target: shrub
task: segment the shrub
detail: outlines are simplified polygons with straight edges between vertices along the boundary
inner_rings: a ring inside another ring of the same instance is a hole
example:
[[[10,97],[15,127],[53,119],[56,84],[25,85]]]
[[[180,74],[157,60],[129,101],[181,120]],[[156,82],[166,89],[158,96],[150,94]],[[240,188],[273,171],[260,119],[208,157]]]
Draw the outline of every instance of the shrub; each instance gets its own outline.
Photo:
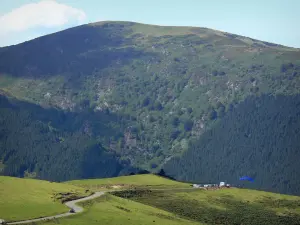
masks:
[[[155,123],[155,118],[151,115],[149,118],[149,122],[153,123],[154,121]]]
[[[286,64],[282,64],[280,70],[282,73],[286,72],[287,70],[287,65]]]
[[[218,108],[217,113],[218,116],[219,114],[219,117],[223,117],[225,114],[225,107],[223,104],[222,106]]]
[[[163,107],[161,103],[159,102],[155,102],[154,108],[157,110],[159,110],[159,111],[163,109]]]
[[[143,100],[142,105],[143,107],[148,106],[150,103],[151,100],[148,96]]]
[[[180,132],[179,130],[176,130],[172,132],[170,136],[170,138],[174,140],[179,136]]]
[[[253,78],[252,76],[250,79],[250,83],[251,81],[253,83],[255,80],[254,76]]]
[[[180,62],[180,59],[176,57],[174,59],[175,62]]]
[[[190,131],[192,129],[193,125],[193,121],[189,120],[187,120],[184,124],[184,128],[186,131]]]
[[[155,163],[151,163],[151,168],[154,169],[158,167],[159,166]]]
[[[135,134],[138,132],[138,128],[136,126],[132,126],[130,129],[131,132]]]
[[[161,146],[157,143],[155,143],[154,145],[153,143],[152,149],[153,151],[157,151],[160,147]]]
[[[180,121],[178,117],[173,117],[171,121],[172,125],[175,127],[177,127],[179,125]]]
[[[217,118],[217,113],[214,109],[210,111],[212,112],[209,113],[209,119],[212,120],[216,120]]]
[[[151,173],[147,170],[140,170],[140,172],[139,170],[137,174],[149,174]]]

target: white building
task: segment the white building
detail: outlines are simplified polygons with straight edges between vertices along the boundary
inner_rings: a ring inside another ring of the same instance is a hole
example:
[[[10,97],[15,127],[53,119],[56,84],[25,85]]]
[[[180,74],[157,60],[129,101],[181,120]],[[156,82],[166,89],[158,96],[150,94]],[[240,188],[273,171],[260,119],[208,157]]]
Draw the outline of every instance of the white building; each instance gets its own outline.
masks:
[[[223,187],[225,186],[225,182],[220,182],[220,185],[218,186]]]

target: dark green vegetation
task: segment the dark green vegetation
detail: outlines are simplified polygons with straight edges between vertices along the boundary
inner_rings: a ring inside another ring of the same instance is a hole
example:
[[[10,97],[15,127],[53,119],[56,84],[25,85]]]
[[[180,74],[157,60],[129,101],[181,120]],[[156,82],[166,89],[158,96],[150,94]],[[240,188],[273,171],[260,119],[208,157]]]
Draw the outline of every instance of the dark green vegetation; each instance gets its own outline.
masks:
[[[196,181],[201,182],[212,182],[224,180],[230,183],[244,185],[247,187],[258,188],[274,192],[278,191],[293,194],[299,194],[300,180],[300,167],[298,161],[300,158],[300,95],[289,96],[278,96],[276,97],[264,95],[260,97],[252,97],[241,103],[229,113],[221,120],[215,124],[214,129],[204,133],[199,139],[190,143],[189,150],[180,157],[171,159],[165,166],[165,170],[170,174],[182,180]],[[239,178],[245,175],[252,176],[256,181],[252,183],[245,181],[239,182]]]
[[[97,140],[93,139],[88,135],[81,132],[79,128],[76,131],[76,126],[84,119],[84,115],[68,114],[64,114],[54,109],[44,109],[29,103],[20,102],[16,100],[6,98],[0,95],[0,155],[4,164],[3,174],[14,176],[21,176],[41,178],[49,180],[63,180],[81,177],[83,178],[116,176],[126,172],[131,167],[125,162],[121,162],[114,153],[106,151]]]
[[[117,196],[129,199],[170,212],[192,221],[197,221],[203,224],[231,224],[255,225],[258,224],[267,225],[284,224],[295,225],[300,223],[300,216],[298,210],[300,206],[299,198],[288,196],[281,196],[264,192],[234,189],[224,189],[213,191],[198,190],[182,191],[178,190],[166,191],[136,190],[130,190],[113,193]]]
[[[194,152],[195,146],[202,146],[201,139],[206,143],[207,138],[230,111],[250,96],[273,95],[285,95],[284,101],[299,93],[300,87],[300,51],[235,35],[203,28],[181,27],[163,27],[124,22],[104,22],[81,26],[43,37],[18,45],[0,49],[0,88],[5,96],[15,97],[19,101],[13,100],[15,107],[1,107],[1,131],[0,170],[3,174],[18,176],[33,176],[55,180],[95,177],[105,177],[129,173],[131,166],[156,171],[173,157]],[[297,145],[292,137],[287,139],[276,138],[268,132],[259,127],[256,135],[270,143],[262,153],[255,152],[261,159],[251,171],[256,170],[257,176],[272,177],[273,181],[259,182],[258,188],[267,188],[279,182],[272,190],[290,193],[300,190],[298,183],[292,183],[299,170],[296,160],[291,160],[289,165],[283,164],[274,157],[264,158],[263,154],[274,149],[274,155],[280,159],[285,159],[286,151],[275,146],[285,146],[286,141],[292,148],[288,150],[291,158],[295,159],[297,155],[293,155]],[[220,177],[224,179],[230,179],[250,168],[242,166],[259,144],[252,135],[248,137],[247,148],[231,150],[245,153],[244,162],[240,156],[236,160],[229,154],[226,161],[220,162],[230,170],[242,170],[229,177]],[[181,178],[199,180],[195,173],[207,173],[201,180],[205,179],[218,169],[217,165],[206,165],[202,171],[197,171],[198,161],[193,161],[192,165],[188,165],[186,170],[174,170],[173,174]],[[206,148],[203,154],[199,151],[205,163],[222,157],[223,150]],[[250,122],[245,115],[245,121],[240,117],[233,126],[242,127],[235,134],[247,134],[248,130],[244,125]],[[264,169],[272,165],[284,170],[285,177],[277,173],[274,179],[274,173]],[[231,138],[231,133],[224,133],[223,143],[217,143],[225,148]],[[289,128],[288,120],[282,120],[282,126]],[[172,168],[172,161],[164,167]],[[8,104],[3,96],[2,104]],[[208,152],[219,155],[211,157]],[[180,163],[186,162],[186,155]],[[255,124],[265,124],[262,120]],[[276,130],[276,135],[282,131]],[[273,129],[282,129],[278,126]]]

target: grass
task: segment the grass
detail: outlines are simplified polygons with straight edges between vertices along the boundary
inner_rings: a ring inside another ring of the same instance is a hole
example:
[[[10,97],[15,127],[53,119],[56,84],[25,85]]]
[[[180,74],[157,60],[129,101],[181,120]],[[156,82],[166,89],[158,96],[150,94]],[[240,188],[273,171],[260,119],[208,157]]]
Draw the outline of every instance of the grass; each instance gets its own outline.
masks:
[[[65,81],[64,80],[63,76],[56,76],[48,80],[27,78],[26,79],[22,78],[16,78],[12,76],[5,74],[6,75],[0,74],[0,89],[3,91],[5,95],[9,95],[13,96],[18,99],[22,100],[22,99],[32,103],[39,103],[43,99],[48,99],[44,96],[48,93],[50,93],[52,97],[56,102],[59,98],[57,92],[61,88],[61,84]],[[25,97],[30,95],[32,97]]]
[[[135,225],[146,224],[234,224],[250,225],[255,224],[269,225],[286,224],[293,225],[300,224],[300,197],[253,190],[235,188],[214,190],[204,190],[189,188],[189,184],[174,181],[153,175],[148,174],[101,179],[77,180],[64,183],[53,183],[45,181],[5,177],[0,177],[0,218],[10,221],[28,219],[57,214],[68,210],[59,201],[67,200],[63,193],[71,192],[81,196],[86,194],[85,189],[73,185],[81,186],[86,188],[103,187],[118,185],[124,185],[123,188],[142,187],[144,189],[134,189],[117,191],[93,200],[80,203],[86,209],[83,213],[69,217],[38,223],[70,225],[74,224],[78,225],[91,224],[123,225],[130,224]]]
[[[141,33],[145,35],[157,36],[172,35],[177,35],[192,34],[196,33],[191,29],[196,29],[203,32],[200,33],[206,33],[212,30],[210,30],[203,28],[194,27],[174,26],[164,26],[148,24],[138,23],[133,23],[132,22],[131,27],[135,34],[136,33]],[[112,24],[116,24],[120,23],[124,24],[125,23],[129,23],[131,22],[113,21],[103,21],[99,22],[88,24],[90,26],[102,26],[108,23]]]
[[[60,202],[70,198],[76,198],[80,196],[85,196],[91,193],[87,192],[87,194],[83,188],[78,187],[67,184],[57,183],[53,183],[46,181],[8,177],[4,176],[0,176],[0,219],[3,219],[7,221],[16,221],[35,218],[63,213],[68,211],[67,207]]]
[[[135,191],[134,195],[130,191],[116,192],[115,195],[122,196],[132,200],[168,211],[184,218],[207,224],[241,224],[245,225],[258,224],[286,224],[293,225],[300,224],[300,197],[276,194],[253,190],[239,189],[231,188],[233,189],[227,189],[212,191],[199,190],[183,191],[179,190],[167,191]]]
[[[87,209],[83,214],[79,214],[72,217],[60,219],[52,221],[47,222],[44,224],[50,225],[54,224],[71,225],[75,224],[78,225],[85,225],[87,224],[92,225],[96,224],[115,225],[145,225],[152,224],[167,225],[171,225],[201,224],[199,223],[190,221],[179,217],[171,213],[149,206],[136,202],[125,199],[120,198],[110,195],[106,195],[95,200],[88,202],[82,204],[85,209]]]
[[[78,180],[68,181],[67,183],[86,188],[93,190],[110,189],[130,188],[134,187],[153,188],[189,188],[191,184],[179,182],[167,179],[155,175],[149,174],[144,175],[139,175],[125,176],[110,178],[100,179],[96,179]]]

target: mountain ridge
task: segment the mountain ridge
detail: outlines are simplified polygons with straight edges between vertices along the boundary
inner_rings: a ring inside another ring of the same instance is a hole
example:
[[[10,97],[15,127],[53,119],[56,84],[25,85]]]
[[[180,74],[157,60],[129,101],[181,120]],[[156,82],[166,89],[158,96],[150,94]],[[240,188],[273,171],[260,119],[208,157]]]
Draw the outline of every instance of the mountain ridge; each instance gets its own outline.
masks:
[[[5,48],[18,45],[32,41],[41,38],[49,36],[55,34],[60,33],[65,31],[82,27],[87,26],[102,26],[106,24],[111,24],[111,23],[127,25],[129,24],[131,25],[135,25],[153,27],[166,28],[170,28],[177,29],[175,28],[196,29],[201,29],[208,30],[221,34],[226,34],[240,37],[269,44],[273,46],[277,46],[280,47],[293,49],[299,51],[300,51],[300,48],[290,46],[268,41],[263,41],[255,38],[251,38],[250,36],[239,34],[234,34],[230,32],[228,32],[224,30],[220,30],[207,27],[198,26],[194,26],[180,25],[179,26],[173,25],[162,25],[154,24],[139,22],[131,21],[111,20],[105,20],[103,21],[99,21],[87,23],[61,30],[51,33],[34,38],[17,44],[1,47],[0,48]]]
[[[17,45],[0,49],[0,91],[6,96],[11,96],[19,100],[18,104],[24,105],[24,113],[20,111],[20,122],[11,128],[7,123],[3,123],[2,141],[3,149],[0,153],[0,161],[5,165],[4,172],[11,176],[5,168],[12,166],[9,160],[24,154],[33,146],[38,146],[38,141],[26,142],[29,146],[8,145],[4,131],[9,129],[17,143],[24,143],[22,135],[15,131],[30,129],[37,131],[36,136],[40,138],[36,128],[29,124],[41,123],[35,116],[34,107],[25,106],[22,102],[26,102],[40,107],[58,110],[46,116],[42,122],[43,129],[52,139],[54,131],[61,132],[70,137],[67,158],[79,151],[71,144],[72,138],[81,134],[93,143],[100,143],[102,151],[118,155],[118,161],[131,167],[157,171],[174,156],[180,156],[188,151],[193,140],[197,140],[204,134],[215,128],[232,109],[237,107],[249,97],[253,96],[272,95],[296,96],[300,92],[300,53],[297,49],[280,46],[236,35],[202,28],[153,26],[129,22],[106,22],[101,25],[83,25],[45,36]],[[24,165],[16,164],[13,170],[15,176],[24,176],[24,171],[39,174],[39,163],[34,157]],[[50,152],[40,148],[41,155],[50,156],[43,158],[53,164],[53,174],[56,167]],[[3,120],[13,120],[7,110],[2,112]],[[76,177],[70,169],[64,179]],[[62,144],[55,144],[55,152],[59,152]],[[27,121],[25,126],[22,120]]]

